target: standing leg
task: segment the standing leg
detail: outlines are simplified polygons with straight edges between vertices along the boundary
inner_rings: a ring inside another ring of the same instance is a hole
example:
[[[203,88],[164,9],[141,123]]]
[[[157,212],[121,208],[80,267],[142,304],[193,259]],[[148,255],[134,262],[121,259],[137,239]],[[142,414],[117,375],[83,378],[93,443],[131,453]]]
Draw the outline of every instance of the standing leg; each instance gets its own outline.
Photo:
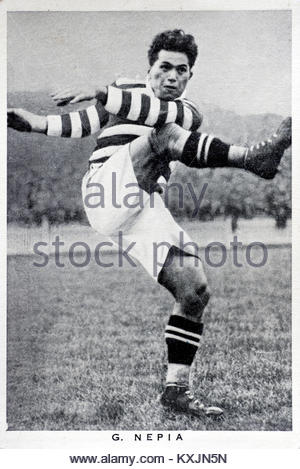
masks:
[[[191,395],[189,390],[190,382],[190,372],[192,364],[199,346],[203,328],[202,317],[204,309],[209,300],[209,294],[206,277],[199,259],[183,252],[173,246],[169,252],[168,256],[159,276],[158,281],[173,294],[176,301],[175,307],[167,325],[165,334],[168,352],[168,367],[165,390],[161,398],[162,404],[169,408],[199,416],[204,415],[220,415],[224,412],[219,407],[206,407]]]

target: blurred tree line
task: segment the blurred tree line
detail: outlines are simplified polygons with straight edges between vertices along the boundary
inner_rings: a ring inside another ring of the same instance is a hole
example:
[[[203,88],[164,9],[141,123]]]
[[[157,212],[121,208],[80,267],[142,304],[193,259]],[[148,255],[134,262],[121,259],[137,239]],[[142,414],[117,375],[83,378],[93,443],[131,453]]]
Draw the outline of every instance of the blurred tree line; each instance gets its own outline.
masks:
[[[95,145],[96,135],[83,139],[68,139],[52,138],[37,134],[22,134],[8,129],[8,222],[13,222],[40,225],[44,219],[50,224],[74,222],[87,222],[81,199],[81,179],[87,169],[89,157]],[[242,170],[227,168],[195,170],[178,163],[170,179],[171,186],[168,192],[168,206],[175,217],[180,219],[211,220],[217,217],[230,217],[233,231],[237,228],[239,218],[250,218],[261,215],[273,217],[278,228],[284,228],[291,215],[291,153],[288,149],[281,163],[280,172],[273,181],[264,181]],[[280,116],[268,114],[253,116],[243,116],[203,103],[199,106],[204,115],[203,131],[212,133],[230,143],[243,144],[251,144],[268,138],[275,130],[281,120]],[[45,93],[13,93],[8,96],[9,107],[23,107],[31,111],[44,114],[69,112],[74,107],[56,108]],[[188,183],[193,187],[194,195],[198,198],[203,190],[204,195],[197,213],[195,213],[195,204]],[[178,183],[182,187],[184,198],[178,197]]]

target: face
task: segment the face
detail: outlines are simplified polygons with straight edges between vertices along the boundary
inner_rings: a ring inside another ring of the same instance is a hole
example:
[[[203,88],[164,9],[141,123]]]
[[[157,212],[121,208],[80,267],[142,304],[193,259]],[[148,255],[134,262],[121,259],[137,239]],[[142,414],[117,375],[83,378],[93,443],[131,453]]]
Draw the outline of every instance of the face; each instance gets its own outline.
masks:
[[[164,50],[160,50],[156,61],[152,66],[149,72],[149,83],[156,97],[165,100],[173,100],[179,97],[185,89],[188,82],[192,75],[190,69],[187,55],[184,53]]]

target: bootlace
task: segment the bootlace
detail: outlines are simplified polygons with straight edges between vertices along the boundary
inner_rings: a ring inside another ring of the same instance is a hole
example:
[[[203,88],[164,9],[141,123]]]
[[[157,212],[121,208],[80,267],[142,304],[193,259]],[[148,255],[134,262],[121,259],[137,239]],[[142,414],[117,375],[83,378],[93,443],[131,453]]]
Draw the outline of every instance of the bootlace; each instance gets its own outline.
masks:
[[[270,139],[269,137],[266,141],[262,141],[255,145],[253,145],[250,147],[250,151],[253,151],[254,148],[259,149],[269,143],[273,144],[274,143],[272,139],[273,138],[277,138],[278,136],[275,132]]]
[[[200,403],[198,399],[195,399],[193,394],[191,394],[190,390],[187,390],[185,393],[190,401],[193,401],[193,404],[201,409],[204,408],[204,405]]]

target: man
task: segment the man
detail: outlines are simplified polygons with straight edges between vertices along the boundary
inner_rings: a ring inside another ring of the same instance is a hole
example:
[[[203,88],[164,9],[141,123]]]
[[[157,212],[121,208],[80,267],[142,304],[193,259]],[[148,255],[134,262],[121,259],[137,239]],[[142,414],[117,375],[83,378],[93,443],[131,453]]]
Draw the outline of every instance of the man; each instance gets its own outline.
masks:
[[[197,56],[197,48],[193,36],[187,35],[181,30],[164,31],[155,37],[148,52],[150,68],[145,82],[123,79],[117,80],[112,86],[64,90],[53,95],[53,100],[60,105],[94,99],[98,102],[84,110],[58,116],[39,116],[20,109],[8,110],[8,125],[16,130],[41,132],[50,136],[67,137],[84,137],[104,128],[97,141],[97,145],[89,161],[89,170],[83,178],[82,189],[85,208],[90,224],[98,231],[116,242],[121,232],[123,249],[130,249],[131,253],[157,281],[171,292],[175,299],[175,306],[168,323],[165,334],[168,351],[168,368],[165,389],[161,397],[162,405],[175,410],[199,416],[206,415],[222,415],[222,410],[217,407],[207,407],[197,401],[189,392],[190,371],[203,331],[202,315],[210,297],[202,265],[192,247],[191,238],[184,232],[184,246],[182,242],[182,231],[165,206],[160,195],[159,177],[169,178],[171,161],[180,161],[189,167],[231,167],[242,168],[266,179],[273,179],[285,150],[291,144],[291,119],[286,119],[275,134],[268,140],[250,148],[228,144],[215,137],[197,131],[203,119],[195,105],[184,97],[186,86],[192,75],[192,69]],[[138,185],[140,193],[136,195],[135,203],[127,204],[129,188]],[[95,201],[97,187],[101,187],[105,196],[105,205]],[[118,205],[112,201],[112,174],[119,199]],[[143,196],[143,207],[137,200],[141,192]],[[153,271],[155,253],[158,270]],[[152,246],[161,247],[154,251]]]

